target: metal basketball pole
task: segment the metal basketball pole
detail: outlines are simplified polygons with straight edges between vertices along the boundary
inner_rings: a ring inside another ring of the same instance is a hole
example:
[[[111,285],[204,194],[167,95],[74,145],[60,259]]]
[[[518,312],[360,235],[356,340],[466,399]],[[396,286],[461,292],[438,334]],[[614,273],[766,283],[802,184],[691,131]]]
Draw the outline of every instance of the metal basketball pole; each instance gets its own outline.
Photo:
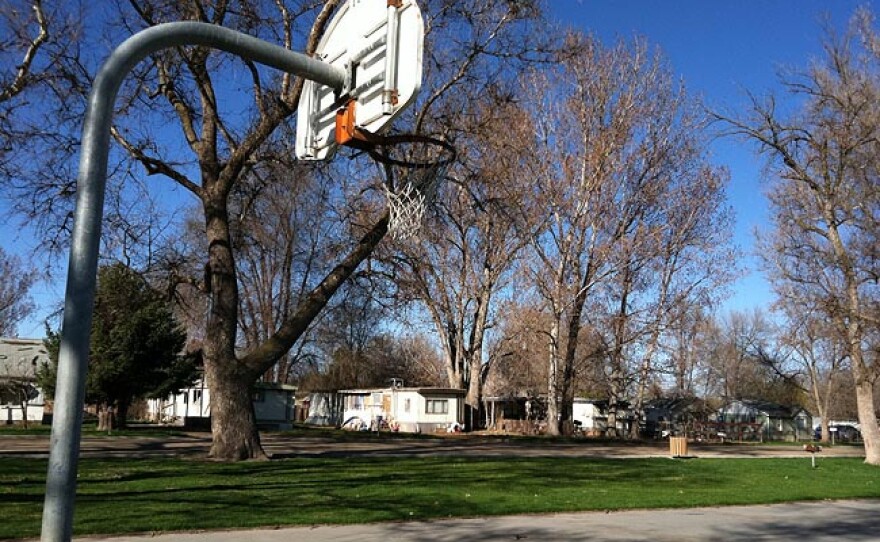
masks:
[[[115,99],[122,81],[139,61],[160,50],[177,46],[198,45],[219,49],[259,63],[307,78],[340,91],[346,87],[346,71],[304,55],[227,28],[199,22],[172,22],[151,27],[132,36],[115,49],[104,63],[94,81],[84,122],[77,186],[77,199],[74,218],[59,356],[56,390],[41,533],[44,542],[58,542],[71,540],[76,490],[77,469],[81,436],[90,333],[95,292],[98,255],[104,200],[111,124]]]

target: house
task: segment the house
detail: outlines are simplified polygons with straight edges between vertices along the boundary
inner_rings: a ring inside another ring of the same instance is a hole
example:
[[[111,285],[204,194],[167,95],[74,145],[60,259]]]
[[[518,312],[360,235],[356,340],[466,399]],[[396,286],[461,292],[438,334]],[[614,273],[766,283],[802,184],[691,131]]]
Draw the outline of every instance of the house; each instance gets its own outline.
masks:
[[[545,424],[546,412],[546,397],[523,393],[509,395],[487,396],[483,398],[485,417],[485,427],[490,430],[509,433],[535,434],[542,431]]]
[[[643,409],[643,418],[644,426],[640,429],[643,435],[650,438],[664,438],[668,436],[693,436],[701,439],[697,434],[704,426],[709,417],[710,413],[704,400],[694,397],[672,397],[670,398],[658,398],[647,402]]]
[[[607,423],[610,404],[609,400],[601,400],[575,397],[573,401],[572,410],[572,419],[576,427],[584,434],[588,436],[599,436],[604,434],[607,429]],[[629,408],[629,403],[625,401],[619,401],[616,425],[618,433],[628,433],[632,423],[632,414]]]
[[[44,364],[50,361],[42,339],[0,338],[0,423],[9,424],[20,423],[24,420],[31,422],[41,422],[44,414],[45,398],[43,393],[36,383],[36,371]]]
[[[811,415],[800,406],[786,406],[767,401],[743,399],[728,402],[716,412],[715,422],[719,432],[729,438],[741,440],[778,441],[792,441],[810,439],[813,425]]]
[[[546,431],[547,415],[547,396],[530,397],[519,395],[517,396],[497,396],[484,398],[487,414],[487,427],[492,430],[528,434],[540,433]],[[607,428],[609,401],[585,398],[573,398],[572,411],[572,420],[578,431],[588,436],[602,436]],[[617,425],[619,431],[627,431],[632,423],[632,417],[627,401],[619,402]]]
[[[343,413],[343,427],[354,429],[375,429],[387,426],[389,429],[415,433],[436,431],[462,427],[464,419],[464,404],[465,390],[449,388],[409,388],[394,386],[388,388],[339,390],[338,394],[341,398]]]
[[[206,428],[210,426],[210,391],[202,378],[192,386],[163,399],[149,399],[147,407],[149,416],[154,422],[165,424]],[[253,403],[257,425],[266,428],[284,429],[292,427],[294,418],[295,396],[296,387],[286,384],[259,382],[254,385],[253,394]]]

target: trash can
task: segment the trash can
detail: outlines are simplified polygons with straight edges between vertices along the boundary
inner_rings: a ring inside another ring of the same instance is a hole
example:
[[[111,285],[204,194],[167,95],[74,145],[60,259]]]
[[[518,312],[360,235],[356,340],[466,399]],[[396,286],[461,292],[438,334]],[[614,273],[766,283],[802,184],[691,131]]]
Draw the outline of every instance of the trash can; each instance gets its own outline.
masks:
[[[687,457],[688,453],[688,446],[686,437],[670,437],[670,455],[673,457]]]

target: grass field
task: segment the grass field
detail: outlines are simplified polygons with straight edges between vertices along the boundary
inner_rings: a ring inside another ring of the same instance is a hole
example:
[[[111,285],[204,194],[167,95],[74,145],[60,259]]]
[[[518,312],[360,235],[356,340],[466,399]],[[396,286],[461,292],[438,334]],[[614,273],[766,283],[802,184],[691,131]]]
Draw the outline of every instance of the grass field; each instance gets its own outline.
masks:
[[[411,520],[445,517],[614,509],[770,503],[795,500],[858,498],[880,498],[880,469],[865,465],[861,459],[824,459],[814,471],[806,459],[697,459],[693,460],[647,459],[519,458],[467,459],[434,458],[356,459],[302,459],[230,464],[176,459],[126,460],[83,460],[80,464],[79,486],[74,530],[79,535],[290,525]],[[46,467],[45,460],[0,457],[0,538],[38,537]]]

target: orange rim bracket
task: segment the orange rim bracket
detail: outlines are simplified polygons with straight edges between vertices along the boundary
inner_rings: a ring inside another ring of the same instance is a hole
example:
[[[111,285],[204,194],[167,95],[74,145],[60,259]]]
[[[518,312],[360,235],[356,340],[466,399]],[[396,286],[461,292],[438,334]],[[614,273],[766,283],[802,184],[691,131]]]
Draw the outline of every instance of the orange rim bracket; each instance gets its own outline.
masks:
[[[369,147],[369,142],[365,134],[356,126],[356,100],[352,99],[336,112],[336,117],[335,140],[337,144],[363,149]]]

